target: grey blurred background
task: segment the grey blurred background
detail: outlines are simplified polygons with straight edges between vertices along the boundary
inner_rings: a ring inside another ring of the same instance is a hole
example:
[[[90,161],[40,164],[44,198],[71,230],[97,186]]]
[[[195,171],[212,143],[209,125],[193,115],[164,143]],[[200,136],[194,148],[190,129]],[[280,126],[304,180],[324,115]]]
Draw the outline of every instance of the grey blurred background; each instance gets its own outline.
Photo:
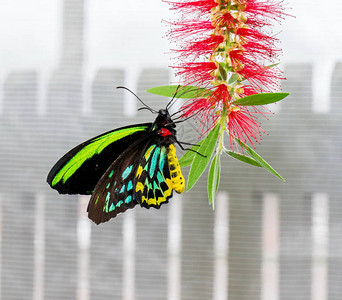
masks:
[[[272,107],[277,113],[262,125],[269,134],[256,150],[286,178],[285,184],[263,170],[244,165],[224,156],[221,183],[214,212],[207,204],[205,175],[191,192],[176,196],[159,210],[135,208],[98,227],[86,218],[88,197],[60,196],[45,183],[47,173],[57,159],[75,145],[93,136],[116,127],[153,120],[154,116],[144,111],[135,113],[140,103],[122,91],[115,90],[115,86],[124,85],[135,91],[151,106],[157,109],[165,106],[167,99],[150,95],[144,92],[147,88],[171,83],[175,80],[168,66],[173,63],[167,53],[173,48],[163,36],[167,30],[160,20],[173,17],[166,4],[159,0],[140,1],[96,0],[2,0],[0,4],[0,282],[0,299],[71,299],[86,300],[91,299],[246,300],[342,300],[342,199],[341,194],[342,138],[342,74],[341,3],[336,0],[328,3],[304,0],[288,1],[296,18],[288,18],[274,30],[279,33],[284,51],[282,66],[288,79],[282,83],[283,90],[292,94],[285,101]],[[178,130],[182,140],[194,140],[196,132],[184,126]]]

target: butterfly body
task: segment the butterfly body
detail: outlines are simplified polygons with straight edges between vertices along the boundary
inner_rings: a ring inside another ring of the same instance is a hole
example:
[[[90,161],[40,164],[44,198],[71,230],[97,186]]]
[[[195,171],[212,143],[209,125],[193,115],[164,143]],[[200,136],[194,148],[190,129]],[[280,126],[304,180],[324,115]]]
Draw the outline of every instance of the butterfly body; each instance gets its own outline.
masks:
[[[47,178],[48,184],[62,194],[91,194],[88,210],[89,218],[98,224],[107,221],[137,204],[146,208],[158,208],[172,197],[173,190],[181,194],[184,190],[185,184],[178,161],[174,144],[177,143],[175,125],[166,109],[160,109],[154,123],[137,124],[116,129],[93,138],[77,146],[62,157],[51,170]]]

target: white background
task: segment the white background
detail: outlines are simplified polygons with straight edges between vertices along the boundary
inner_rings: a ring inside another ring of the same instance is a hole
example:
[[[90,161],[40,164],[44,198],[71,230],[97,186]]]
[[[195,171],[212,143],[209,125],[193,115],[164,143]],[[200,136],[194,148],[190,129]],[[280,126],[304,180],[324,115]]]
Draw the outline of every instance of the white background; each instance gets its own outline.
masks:
[[[166,54],[171,46],[167,39],[163,37],[166,31],[166,26],[160,20],[170,18],[175,13],[168,11],[168,5],[160,0],[143,1],[139,0],[124,1],[112,0],[88,0],[85,4],[85,35],[86,65],[92,68],[103,66],[167,66],[171,64],[170,55]],[[59,59],[58,54],[61,47],[61,35],[62,1],[56,0],[2,0],[0,4],[0,68],[11,69],[24,69],[38,67],[55,66]],[[280,61],[285,62],[325,62],[341,60],[342,55],[342,19],[341,15],[342,3],[337,0],[333,0],[326,3],[315,0],[290,0],[287,6],[293,8],[286,11],[296,18],[287,17],[273,32],[280,32],[284,55]]]

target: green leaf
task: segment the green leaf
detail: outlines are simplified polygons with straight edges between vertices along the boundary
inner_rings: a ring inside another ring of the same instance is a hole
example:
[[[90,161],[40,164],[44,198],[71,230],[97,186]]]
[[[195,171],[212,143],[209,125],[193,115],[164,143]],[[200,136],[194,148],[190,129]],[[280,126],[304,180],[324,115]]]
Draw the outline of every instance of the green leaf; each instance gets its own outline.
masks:
[[[196,146],[191,147],[190,149],[193,150],[193,151],[188,150],[179,160],[179,163],[181,167],[185,167],[190,166],[195,156],[198,155],[195,151],[197,151],[198,153],[199,147],[201,145],[203,141],[203,140],[199,142],[198,142]]]
[[[217,153],[212,160],[208,176],[208,192],[209,204],[213,204],[213,209],[214,207],[214,202],[216,193],[219,185],[220,175],[220,155],[221,154]]]
[[[261,167],[262,167],[256,160],[250,157],[248,157],[244,155],[228,150],[225,151],[225,152],[232,157],[243,162],[254,166]]]
[[[245,97],[237,100],[233,102],[233,104],[238,105],[248,106],[255,105],[264,105],[272,103],[279,101],[283,99],[289,95],[289,93],[260,93],[262,94],[257,94]]]
[[[188,179],[187,188],[188,192],[192,188],[202,174],[206,168],[215,149],[220,129],[220,125],[218,123],[211,131],[207,137],[203,140],[201,145],[197,151],[204,156],[199,155],[195,155],[193,160],[191,166]]]
[[[226,81],[227,79],[227,73],[225,69],[225,64],[221,63],[219,63],[219,72],[222,79],[222,80]]]
[[[238,80],[238,77],[234,72],[229,79],[228,84],[230,84]]]
[[[200,88],[196,86],[186,86],[171,85],[167,86],[160,86],[151,88],[145,91],[154,94],[168,97],[183,98],[194,98],[207,97],[207,96],[212,94],[212,91],[208,89],[204,88]]]
[[[277,64],[273,64],[266,66],[262,67],[265,69],[269,69],[274,67],[280,64],[281,63],[275,63]]]
[[[250,156],[264,168],[272,174],[284,181],[286,180],[272,168],[263,158],[248,146],[237,138],[236,136],[235,138],[241,146],[242,147],[245,149]]]

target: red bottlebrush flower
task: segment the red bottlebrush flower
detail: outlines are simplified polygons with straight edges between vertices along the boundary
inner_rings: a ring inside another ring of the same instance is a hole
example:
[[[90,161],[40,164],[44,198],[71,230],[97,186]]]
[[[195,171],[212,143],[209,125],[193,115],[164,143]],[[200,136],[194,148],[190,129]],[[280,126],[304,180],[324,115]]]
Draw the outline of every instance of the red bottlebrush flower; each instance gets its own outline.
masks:
[[[241,87],[241,92],[238,93],[240,97],[244,97],[256,94],[259,92],[257,91],[256,91],[255,87],[254,87],[250,85],[244,85],[242,86]]]
[[[213,79],[212,72],[216,70],[217,68],[215,64],[216,63],[208,62],[194,62],[192,63],[183,63],[181,66],[177,67],[173,67],[177,69],[178,69],[176,75],[181,77],[186,85],[190,85],[196,83],[197,85],[204,86],[208,86],[212,80]]]
[[[178,21],[172,23],[173,28],[169,33],[172,40],[180,43],[180,47],[176,51],[179,56],[179,65],[175,67],[184,84],[209,88],[212,92],[209,96],[189,100],[182,108],[184,118],[192,115],[201,120],[201,136],[213,127],[218,119],[226,121],[226,125],[231,137],[235,136],[244,141],[249,141],[252,145],[260,140],[261,129],[256,117],[261,114],[257,109],[249,109],[235,105],[234,102],[242,97],[264,92],[270,92],[279,88],[278,80],[282,79],[280,70],[274,66],[274,60],[281,51],[274,46],[278,40],[275,36],[271,34],[264,28],[271,25],[273,21],[281,19],[283,15],[282,1],[278,0],[176,0],[172,1],[165,1],[172,5],[172,9],[179,10],[181,15]]]
[[[253,60],[257,61],[261,61],[261,59],[270,61],[271,59],[273,60],[280,52],[280,50],[275,49],[261,43],[249,42],[248,42],[244,45],[245,55],[246,56],[253,58]]]
[[[196,99],[192,99],[187,102],[183,106],[181,110],[183,111],[182,118],[191,117],[191,116],[200,121],[200,128],[202,128],[201,132],[200,137],[207,133],[207,132],[211,130],[219,116],[215,114],[215,112],[212,108],[213,104],[210,98],[197,98]]]
[[[272,50],[274,47],[275,42],[278,41],[277,39],[259,31],[254,29],[248,28],[239,28],[235,31],[237,35],[244,39],[244,41],[250,44],[264,45],[263,46],[263,48]]]
[[[216,86],[214,86],[212,94],[207,98],[211,99],[211,102],[216,105],[217,108],[222,108],[223,105],[228,106],[231,101],[231,96],[227,85],[225,84],[221,84]]]
[[[197,14],[210,13],[211,9],[217,6],[219,4],[214,0],[206,0],[190,1],[186,1],[186,0],[182,2],[164,1],[172,5],[174,10],[175,9],[182,10],[184,14],[190,14],[194,13]]]
[[[168,35],[172,41],[183,41],[188,38],[193,36],[194,34],[198,37],[201,37],[210,34],[213,29],[213,25],[210,21],[196,20],[185,20],[177,22],[169,23],[167,24],[172,25],[173,29],[170,30]]]
[[[250,0],[245,0],[243,4],[239,4],[242,11],[246,12],[248,16],[249,17],[253,17],[262,22],[264,18],[270,19],[277,20],[282,18],[284,14],[283,8],[282,3],[283,5],[283,1],[272,1],[264,0],[266,1]]]
[[[231,97],[227,85],[221,84],[211,89],[212,93],[206,98],[198,98],[189,100],[182,108],[183,112],[183,117],[195,116],[195,117],[200,119],[202,128],[201,135],[202,136],[208,132],[215,125],[215,121],[221,116],[217,112],[222,110],[223,106],[227,106],[230,101],[231,103]]]
[[[245,78],[256,88],[261,92],[280,88],[279,87],[278,80],[283,78],[280,77],[280,72],[275,68],[269,68],[266,66],[261,66],[251,59],[248,58],[244,51],[238,50],[234,50],[229,53],[229,56],[232,62],[234,71],[241,76]]]
[[[233,145],[237,142],[235,142],[234,136],[238,137],[238,139],[245,143],[247,140],[254,146],[255,142],[259,143],[261,139],[261,132],[266,132],[260,127],[260,123],[257,121],[257,117],[250,112],[247,108],[243,107],[238,107],[236,106],[231,108],[228,112],[228,128],[230,135],[230,144],[233,149]],[[260,111],[256,110],[255,114],[262,114]]]
[[[236,72],[245,78],[247,78],[250,83],[256,89],[258,93],[267,92],[279,89],[279,84],[278,80],[282,79],[277,69],[260,66],[251,62],[251,65],[246,64],[244,68]]]
[[[199,41],[189,42],[184,42],[187,44],[181,49],[175,51],[180,52],[182,59],[187,59],[190,57],[194,59],[194,60],[199,58],[201,56],[210,54],[224,41],[224,37],[222,36],[213,35],[209,37]]]
[[[276,42],[276,39],[266,34],[254,29],[243,27],[242,28],[238,28],[236,31],[236,34],[254,41],[261,42],[272,43],[272,45],[275,40]]]
[[[224,14],[220,16],[215,20],[213,22],[215,26],[221,28],[225,26],[225,27],[234,28],[238,25],[238,20],[235,18],[229,13],[224,13]]]

